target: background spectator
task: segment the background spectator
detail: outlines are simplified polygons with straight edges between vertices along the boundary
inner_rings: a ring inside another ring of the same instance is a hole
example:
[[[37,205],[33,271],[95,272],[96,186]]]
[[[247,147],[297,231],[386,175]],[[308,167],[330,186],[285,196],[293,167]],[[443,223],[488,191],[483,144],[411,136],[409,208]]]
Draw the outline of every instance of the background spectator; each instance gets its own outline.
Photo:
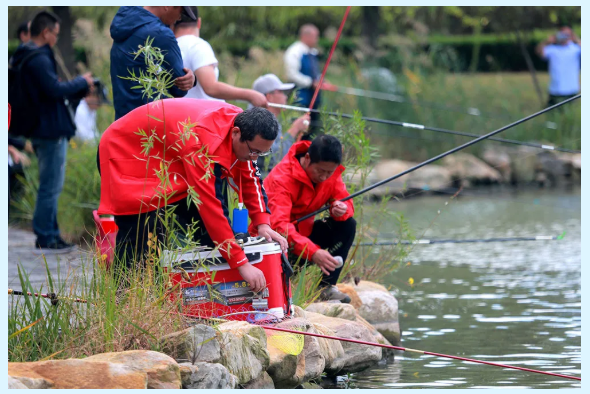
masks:
[[[33,221],[33,229],[37,237],[35,248],[42,249],[42,253],[59,252],[66,252],[74,247],[61,238],[57,218],[58,199],[64,183],[67,146],[68,141],[75,133],[74,123],[65,103],[66,98],[80,98],[86,95],[93,85],[92,74],[87,73],[68,82],[59,82],[56,63],[52,48],[57,42],[60,30],[59,19],[51,13],[43,11],[35,16],[31,24],[31,41],[17,49],[14,56],[15,66],[32,51],[36,51],[36,55],[28,60],[23,66],[22,72],[25,77],[23,89],[27,92],[32,110],[39,118],[38,126],[32,131],[32,144],[39,163],[39,186]]]

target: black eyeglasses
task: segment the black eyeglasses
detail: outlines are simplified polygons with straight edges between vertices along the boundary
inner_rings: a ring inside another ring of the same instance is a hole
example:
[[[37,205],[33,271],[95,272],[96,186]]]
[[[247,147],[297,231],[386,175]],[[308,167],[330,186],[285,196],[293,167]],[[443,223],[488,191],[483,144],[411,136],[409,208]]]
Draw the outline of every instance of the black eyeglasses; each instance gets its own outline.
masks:
[[[270,155],[272,153],[272,149],[269,149],[269,150],[265,152],[255,151],[252,150],[248,143],[248,141],[245,141],[250,151],[249,156],[255,156],[262,157]]]

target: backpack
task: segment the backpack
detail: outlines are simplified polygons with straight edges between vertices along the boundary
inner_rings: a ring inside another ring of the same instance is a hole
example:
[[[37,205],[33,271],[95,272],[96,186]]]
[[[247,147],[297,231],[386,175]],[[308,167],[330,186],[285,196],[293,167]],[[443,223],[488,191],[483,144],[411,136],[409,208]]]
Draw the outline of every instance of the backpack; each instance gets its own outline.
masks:
[[[30,138],[34,130],[38,127],[40,120],[39,106],[36,99],[29,93],[25,80],[26,76],[22,71],[27,62],[42,52],[38,50],[34,50],[25,56],[20,62],[9,67],[8,74],[8,101],[11,106],[11,123],[9,127],[9,133],[14,136],[21,136],[26,138]]]

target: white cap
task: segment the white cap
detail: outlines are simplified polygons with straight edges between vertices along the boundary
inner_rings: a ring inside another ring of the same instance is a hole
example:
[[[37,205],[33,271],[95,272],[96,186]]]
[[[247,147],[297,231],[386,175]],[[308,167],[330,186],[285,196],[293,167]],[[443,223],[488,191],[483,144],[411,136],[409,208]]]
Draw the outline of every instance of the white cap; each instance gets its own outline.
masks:
[[[271,93],[276,90],[290,90],[295,87],[295,83],[283,83],[276,75],[272,74],[266,74],[256,79],[253,84],[253,89],[263,94]]]

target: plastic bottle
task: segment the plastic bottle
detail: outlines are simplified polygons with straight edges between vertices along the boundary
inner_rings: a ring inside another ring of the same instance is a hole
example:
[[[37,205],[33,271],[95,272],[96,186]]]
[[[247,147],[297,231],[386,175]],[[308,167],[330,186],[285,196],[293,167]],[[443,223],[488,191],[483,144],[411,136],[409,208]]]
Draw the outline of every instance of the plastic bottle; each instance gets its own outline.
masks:
[[[245,208],[243,203],[238,203],[238,208],[234,208],[233,213],[232,228],[235,233],[247,233],[248,229],[248,210]]]

